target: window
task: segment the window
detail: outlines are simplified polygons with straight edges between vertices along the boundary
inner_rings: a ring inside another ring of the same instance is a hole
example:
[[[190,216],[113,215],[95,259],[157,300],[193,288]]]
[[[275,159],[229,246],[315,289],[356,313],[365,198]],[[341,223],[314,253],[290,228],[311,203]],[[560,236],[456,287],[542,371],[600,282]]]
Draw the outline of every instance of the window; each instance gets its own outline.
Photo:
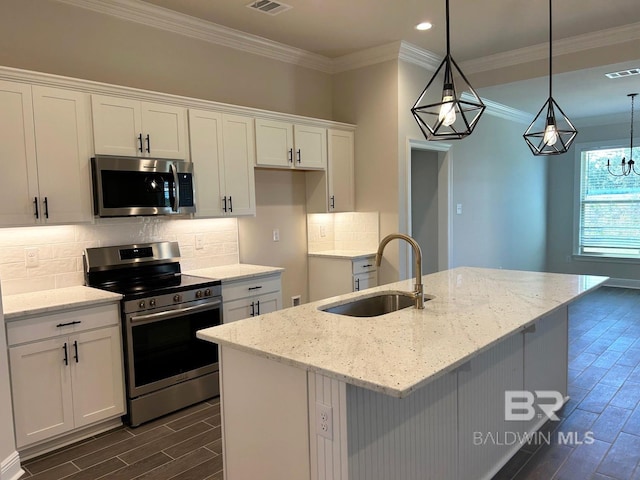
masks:
[[[607,161],[609,159],[613,173],[620,173],[620,162],[623,157],[629,158],[629,148],[619,147],[583,149],[580,154],[580,182],[578,254],[608,257],[640,257],[640,176],[632,173],[628,176],[615,177],[607,171]],[[633,151],[637,169],[640,173],[640,147],[634,147]]]

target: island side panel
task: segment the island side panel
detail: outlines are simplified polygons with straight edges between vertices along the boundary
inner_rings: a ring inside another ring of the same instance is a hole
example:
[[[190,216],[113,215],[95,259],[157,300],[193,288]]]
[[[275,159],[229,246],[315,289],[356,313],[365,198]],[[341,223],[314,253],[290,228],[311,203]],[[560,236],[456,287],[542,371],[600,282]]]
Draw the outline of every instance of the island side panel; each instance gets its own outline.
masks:
[[[398,398],[347,384],[347,420],[349,480],[393,480],[457,479],[458,446],[457,413],[457,376],[454,372],[446,374],[404,398]]]
[[[307,372],[300,369],[228,347],[220,346],[221,382],[221,404],[223,439],[224,470],[225,480],[259,479],[263,480],[310,479]]]

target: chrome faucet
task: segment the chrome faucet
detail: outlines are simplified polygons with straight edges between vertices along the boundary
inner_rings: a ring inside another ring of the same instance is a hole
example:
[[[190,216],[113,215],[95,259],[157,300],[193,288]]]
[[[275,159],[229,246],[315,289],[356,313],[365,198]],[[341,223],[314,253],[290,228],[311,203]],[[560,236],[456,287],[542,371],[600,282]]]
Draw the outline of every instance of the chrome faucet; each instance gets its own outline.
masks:
[[[424,309],[424,299],[421,264],[422,256],[421,248],[414,239],[407,235],[398,233],[395,233],[385,236],[380,243],[376,254],[375,261],[376,267],[380,266],[384,249],[389,242],[394,239],[401,239],[407,241],[413,248],[415,260],[415,281],[414,290],[411,294],[415,301],[415,309]]]

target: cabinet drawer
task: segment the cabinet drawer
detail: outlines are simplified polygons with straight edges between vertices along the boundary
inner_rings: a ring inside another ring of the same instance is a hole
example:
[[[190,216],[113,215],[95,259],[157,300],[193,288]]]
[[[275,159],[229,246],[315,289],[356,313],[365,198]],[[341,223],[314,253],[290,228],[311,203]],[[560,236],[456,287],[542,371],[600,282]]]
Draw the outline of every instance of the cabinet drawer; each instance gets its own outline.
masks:
[[[224,302],[280,291],[281,289],[281,283],[280,274],[252,278],[247,280],[237,281],[222,284],[222,294]]]
[[[66,335],[96,328],[113,325],[119,325],[119,304],[113,303],[84,309],[72,310],[46,315],[36,316],[7,322],[7,342],[9,346],[55,337],[61,335]]]
[[[353,291],[359,291],[363,290],[377,286],[377,272],[370,272],[368,273],[361,274],[353,276],[354,282],[353,287]]]
[[[376,271],[375,260],[375,256],[371,256],[352,261],[353,274],[356,275],[361,273],[370,272]]]

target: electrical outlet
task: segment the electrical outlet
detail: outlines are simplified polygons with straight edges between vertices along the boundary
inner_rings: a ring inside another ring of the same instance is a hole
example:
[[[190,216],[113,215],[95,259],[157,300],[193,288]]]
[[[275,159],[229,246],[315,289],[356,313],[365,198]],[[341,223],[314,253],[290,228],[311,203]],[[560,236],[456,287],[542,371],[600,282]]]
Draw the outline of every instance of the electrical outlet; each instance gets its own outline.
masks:
[[[37,267],[39,264],[39,252],[38,248],[25,248],[25,263],[27,268]]]
[[[456,213],[457,215],[461,215],[462,213],[462,204],[458,203],[456,206]]]
[[[280,240],[280,234],[279,229],[275,228],[277,229],[273,229],[273,241],[275,242],[279,242]]]
[[[325,237],[326,235],[326,229],[325,225],[320,225],[320,237]]]
[[[291,305],[292,307],[299,306],[301,303],[301,295],[296,295],[291,297]]]
[[[316,417],[317,435],[319,435],[332,441],[333,435],[333,430],[332,407],[316,401]]]

